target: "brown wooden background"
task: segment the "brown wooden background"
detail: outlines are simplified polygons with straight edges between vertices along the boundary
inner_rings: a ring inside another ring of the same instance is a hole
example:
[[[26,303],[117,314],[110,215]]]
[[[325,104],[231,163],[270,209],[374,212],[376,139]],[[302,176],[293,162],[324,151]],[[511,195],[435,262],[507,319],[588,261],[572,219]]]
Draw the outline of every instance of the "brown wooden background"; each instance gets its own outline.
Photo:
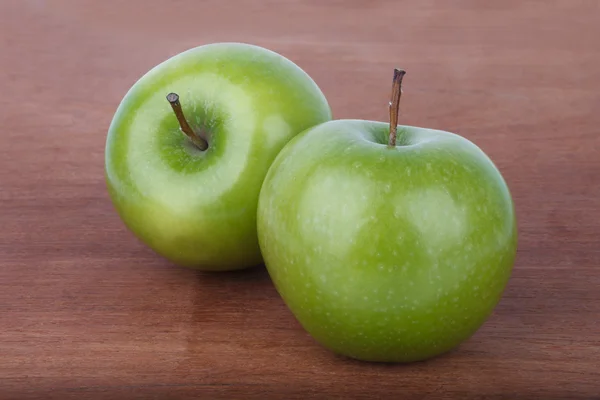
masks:
[[[410,1],[346,0],[181,1],[2,0],[0,10],[0,398],[292,398],[384,398],[388,395],[417,399],[452,398],[600,398],[600,114],[600,1]],[[452,353],[429,362],[405,366],[374,365],[338,358],[315,344],[298,325],[275,292],[264,269],[212,276],[174,267],[152,253],[129,234],[112,209],[103,181],[103,156],[106,131],[118,102],[132,83],[152,66],[187,48],[215,41],[244,41],[266,46],[291,58],[312,75],[328,97],[336,118],[386,119],[392,67],[406,68],[401,123],[452,130],[474,140],[494,159],[512,189],[519,217],[520,245],[513,277],[496,312],[474,337]]]

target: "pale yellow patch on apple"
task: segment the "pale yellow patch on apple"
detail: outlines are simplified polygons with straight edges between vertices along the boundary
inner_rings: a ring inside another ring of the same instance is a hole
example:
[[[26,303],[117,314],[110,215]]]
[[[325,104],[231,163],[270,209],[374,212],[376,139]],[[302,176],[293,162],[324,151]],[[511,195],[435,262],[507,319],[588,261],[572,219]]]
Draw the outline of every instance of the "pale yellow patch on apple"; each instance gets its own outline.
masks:
[[[405,210],[397,210],[408,219],[413,226],[421,232],[422,236],[427,238],[427,244],[434,252],[443,250],[455,246],[465,234],[468,227],[468,214],[465,209],[459,207],[450,195],[446,192],[437,188],[429,188],[423,191],[414,191],[400,196],[394,203],[397,207],[408,208]]]
[[[373,182],[359,175],[355,175],[348,179],[348,172],[343,170],[335,171],[318,171],[312,176],[299,204],[299,211],[300,219],[298,223],[303,237],[310,241],[309,246],[318,251],[319,247],[325,245],[332,254],[343,255],[355,247],[357,238],[361,230],[369,221],[369,214],[368,210],[371,205],[371,198],[364,193],[372,193]],[[329,199],[323,203],[323,198]],[[344,229],[338,228],[344,225]]]
[[[267,116],[264,120],[263,125],[263,129],[265,133],[265,137],[270,141],[266,144],[270,147],[277,145],[288,140],[291,135],[291,128],[289,124],[284,120],[282,116],[275,114]]]
[[[201,87],[202,91],[189,91],[190,78],[185,76],[181,79],[169,82],[169,87],[163,91],[158,90],[146,101],[160,103],[167,113],[172,113],[170,106],[165,99],[165,94],[171,91],[182,94],[182,103],[201,105],[210,98],[212,108],[226,110],[227,115],[220,133],[235,132],[235,140],[228,140],[221,162],[213,164],[212,168],[205,169],[186,175],[179,173],[155,156],[154,141],[161,133],[155,124],[156,118],[150,115],[156,107],[139,107],[134,119],[129,139],[130,143],[127,160],[132,180],[139,185],[137,189],[148,198],[153,198],[176,214],[185,213],[192,207],[197,207],[203,203],[210,203],[229,190],[237,183],[226,177],[239,177],[250,155],[252,143],[250,132],[256,128],[256,120],[250,95],[224,78],[214,74],[205,73],[194,77],[194,87]],[[155,184],[156,180],[161,180],[161,185]],[[211,155],[207,152],[205,156]]]

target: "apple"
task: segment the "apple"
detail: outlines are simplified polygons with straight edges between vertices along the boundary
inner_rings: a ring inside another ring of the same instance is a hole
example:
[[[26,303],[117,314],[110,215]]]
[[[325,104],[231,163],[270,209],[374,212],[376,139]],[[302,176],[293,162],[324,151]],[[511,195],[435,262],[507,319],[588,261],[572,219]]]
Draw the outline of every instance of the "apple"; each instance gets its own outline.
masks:
[[[258,209],[258,236],[265,264],[276,289],[291,312],[308,334],[324,347],[338,354],[363,361],[403,363],[429,359],[453,349],[477,331],[497,305],[511,274],[517,246],[516,218],[511,194],[499,170],[482,150],[466,138],[449,132],[419,127],[397,125],[403,71],[395,70],[389,125],[383,122],[363,120],[332,120],[308,129],[287,143],[271,165],[260,193]]]
[[[105,150],[105,174],[109,195],[120,217],[130,231],[157,253],[181,266],[210,271],[236,270],[260,264],[262,260],[258,243],[256,223],[257,203],[261,185],[271,163],[286,142],[301,131],[331,119],[331,110],[323,93],[310,76],[292,61],[275,52],[255,45],[240,43],[215,43],[189,49],[160,63],[136,81],[119,104],[108,131]]]

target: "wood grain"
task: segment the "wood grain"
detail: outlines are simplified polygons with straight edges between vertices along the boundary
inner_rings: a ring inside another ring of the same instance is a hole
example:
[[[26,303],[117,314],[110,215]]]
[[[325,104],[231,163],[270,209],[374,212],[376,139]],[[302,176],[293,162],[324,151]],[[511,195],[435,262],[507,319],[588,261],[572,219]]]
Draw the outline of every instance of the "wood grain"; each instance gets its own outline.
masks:
[[[600,398],[600,146],[598,130],[600,125],[600,3],[596,1],[385,1],[381,0],[181,1],[5,0],[0,3],[0,399],[116,398],[117,399],[251,398],[582,399]],[[105,134],[117,104],[132,83],[152,66],[189,47],[217,41],[244,41],[266,46],[291,58],[312,75],[329,99],[336,118],[365,118],[386,121],[392,68],[407,69],[400,123],[452,130],[476,142],[493,158],[511,187],[519,216],[520,244],[513,277],[495,313],[476,335],[454,352],[427,362],[404,366],[365,364],[337,357],[315,344],[296,322],[277,295],[264,269],[228,274],[202,274],[172,266],[142,245],[127,231],[113,210],[102,179]]]

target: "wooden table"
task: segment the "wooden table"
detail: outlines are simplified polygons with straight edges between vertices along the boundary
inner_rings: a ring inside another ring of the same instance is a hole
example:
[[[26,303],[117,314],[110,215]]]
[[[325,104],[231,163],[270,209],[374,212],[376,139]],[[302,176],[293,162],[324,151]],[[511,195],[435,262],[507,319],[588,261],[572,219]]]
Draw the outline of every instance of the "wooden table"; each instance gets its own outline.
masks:
[[[596,1],[447,1],[397,2],[380,0],[185,1],[4,0],[0,7],[0,398],[61,399],[299,398],[532,399],[600,398],[600,115],[600,4]],[[151,67],[186,48],[217,41],[244,41],[266,46],[291,58],[312,75],[329,99],[336,118],[386,119],[392,67],[406,68],[401,123],[445,129],[464,135],[482,147],[498,165],[513,192],[519,218],[520,244],[513,277],[495,313],[469,341],[448,355],[414,365],[382,365],[348,361],[321,348],[302,330],[275,291],[264,268],[232,274],[203,274],[173,266],[136,241],[117,217],[107,195],[103,175],[104,137],[116,106],[132,83]]]

